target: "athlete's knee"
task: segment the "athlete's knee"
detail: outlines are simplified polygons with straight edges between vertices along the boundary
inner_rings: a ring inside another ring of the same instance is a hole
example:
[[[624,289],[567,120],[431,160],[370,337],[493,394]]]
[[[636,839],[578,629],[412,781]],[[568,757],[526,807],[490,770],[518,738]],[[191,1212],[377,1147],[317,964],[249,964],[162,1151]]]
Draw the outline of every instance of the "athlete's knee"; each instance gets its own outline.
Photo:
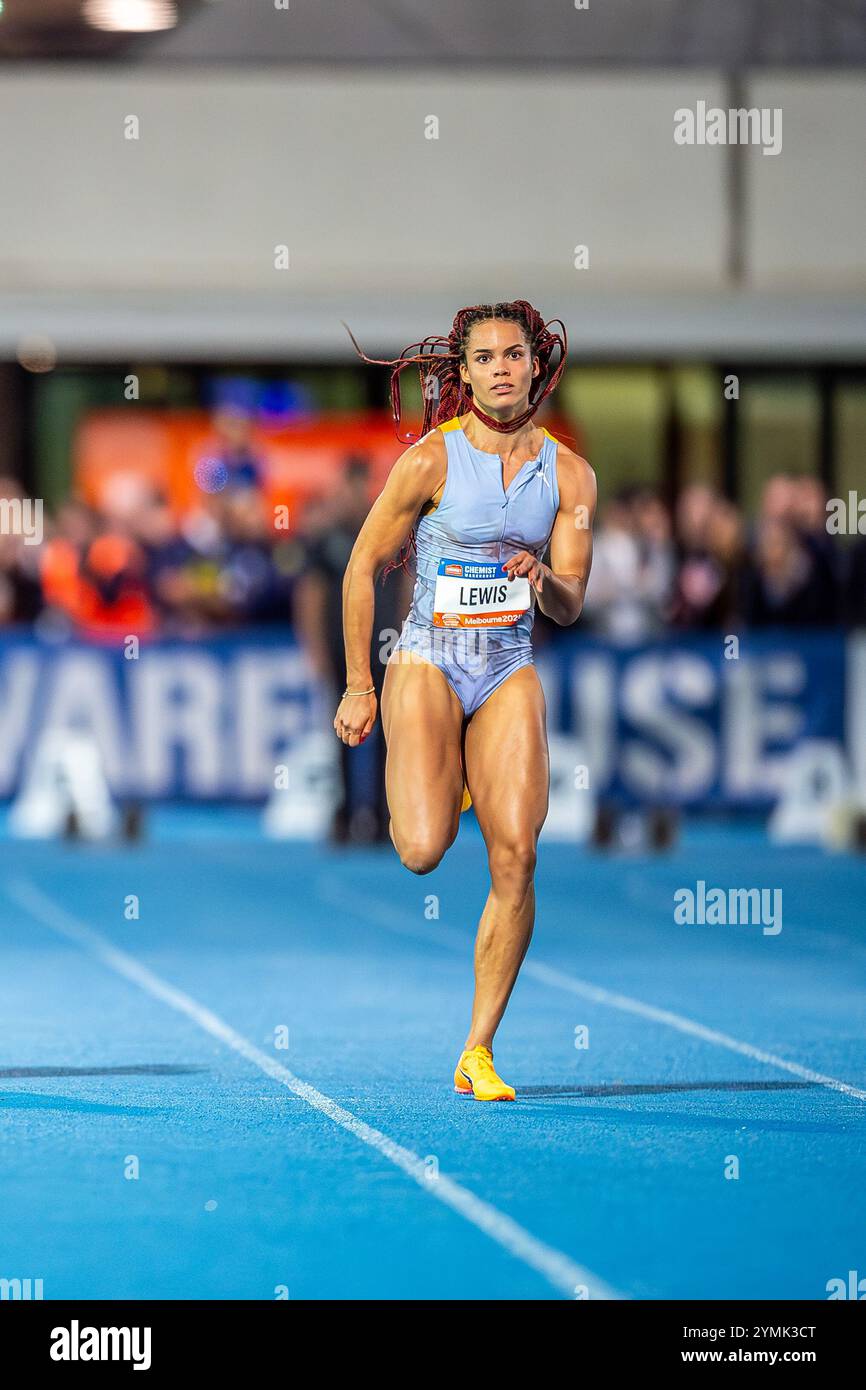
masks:
[[[507,839],[493,845],[489,852],[489,864],[491,875],[494,879],[527,882],[533,878],[537,860],[537,835],[527,834],[510,835]]]
[[[451,842],[438,837],[415,834],[407,837],[396,834],[392,831],[392,838],[403,866],[418,875],[427,874],[437,867]]]
[[[444,853],[444,846],[433,845],[422,842],[411,842],[398,848],[402,865],[417,875],[427,875],[439,865]]]

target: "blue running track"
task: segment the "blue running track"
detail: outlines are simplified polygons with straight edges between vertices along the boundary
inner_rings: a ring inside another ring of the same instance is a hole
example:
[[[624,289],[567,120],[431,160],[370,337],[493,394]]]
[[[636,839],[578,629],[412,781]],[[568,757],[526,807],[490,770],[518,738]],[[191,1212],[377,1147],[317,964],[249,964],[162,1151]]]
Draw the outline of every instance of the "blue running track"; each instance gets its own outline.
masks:
[[[610,858],[541,842],[536,936],[495,1046],[498,1068],[518,1089],[517,1104],[484,1105],[454,1095],[450,1082],[470,1014],[472,937],[486,894],[484,847],[471,815],[439,869],[422,879],[408,873],[390,850],[351,851],[261,842],[252,816],[212,811],[178,824],[156,814],[150,841],[137,849],[0,844],[0,1278],[42,1278],[45,1299],[669,1298],[827,1299],[827,1281],[864,1267],[866,1088],[866,859],[770,847],[758,830],[694,829],[665,857]],[[711,885],[781,888],[784,929],[772,937],[756,926],[681,926],[673,920],[673,893],[701,878]],[[137,921],[123,915],[129,894],[141,900]]]

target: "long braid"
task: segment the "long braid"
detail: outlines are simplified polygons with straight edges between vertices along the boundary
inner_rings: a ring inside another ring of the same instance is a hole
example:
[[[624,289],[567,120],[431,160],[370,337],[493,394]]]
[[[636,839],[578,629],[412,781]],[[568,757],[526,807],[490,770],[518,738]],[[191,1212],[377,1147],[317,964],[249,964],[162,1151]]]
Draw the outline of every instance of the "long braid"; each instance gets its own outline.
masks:
[[[431,336],[406,348],[397,359],[372,359],[363,352],[348,326],[344,324],[358,354],[366,363],[391,367],[390,394],[392,413],[398,438],[402,443],[413,444],[440,423],[470,411],[492,430],[501,433],[514,433],[528,422],[558,383],[566,364],[567,346],[566,330],[561,320],[544,321],[538,311],[526,300],[465,307],[456,314],[449,337]],[[470,333],[475,324],[493,319],[511,321],[519,325],[530,344],[532,355],[540,360],[540,371],[531,389],[528,409],[513,420],[501,422],[485,414],[475,403],[471,387],[460,377],[459,364],[464,359]],[[400,374],[413,364],[419,368],[423,406],[422,427],[419,435],[404,437],[400,432],[402,413]],[[416,549],[414,526],[408,540],[401,550],[397,561],[390,562],[383,571],[383,580],[393,568],[406,568],[409,557]],[[551,358],[558,348],[560,359],[551,370]],[[550,331],[549,324],[558,324],[562,334]]]

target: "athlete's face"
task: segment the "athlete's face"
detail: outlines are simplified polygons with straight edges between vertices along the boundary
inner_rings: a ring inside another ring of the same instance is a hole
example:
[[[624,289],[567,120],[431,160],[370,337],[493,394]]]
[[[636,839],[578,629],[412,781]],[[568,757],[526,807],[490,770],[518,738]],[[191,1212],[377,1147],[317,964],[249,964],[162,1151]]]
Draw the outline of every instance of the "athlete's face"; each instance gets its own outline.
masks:
[[[476,403],[486,412],[504,420],[521,413],[527,408],[531,386],[540,369],[539,358],[534,357],[519,325],[507,320],[487,320],[474,325],[470,332],[465,354],[465,361],[459,364],[462,380],[471,386]]]

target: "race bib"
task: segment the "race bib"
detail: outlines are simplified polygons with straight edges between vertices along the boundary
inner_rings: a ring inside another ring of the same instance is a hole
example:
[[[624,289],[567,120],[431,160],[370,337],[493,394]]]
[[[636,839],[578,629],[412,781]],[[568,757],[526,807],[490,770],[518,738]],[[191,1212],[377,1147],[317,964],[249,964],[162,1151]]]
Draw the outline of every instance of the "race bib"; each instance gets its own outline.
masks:
[[[530,583],[526,576],[509,579],[502,564],[495,562],[470,562],[441,559],[435,585],[433,623],[436,627],[497,628],[515,624],[531,605]]]

